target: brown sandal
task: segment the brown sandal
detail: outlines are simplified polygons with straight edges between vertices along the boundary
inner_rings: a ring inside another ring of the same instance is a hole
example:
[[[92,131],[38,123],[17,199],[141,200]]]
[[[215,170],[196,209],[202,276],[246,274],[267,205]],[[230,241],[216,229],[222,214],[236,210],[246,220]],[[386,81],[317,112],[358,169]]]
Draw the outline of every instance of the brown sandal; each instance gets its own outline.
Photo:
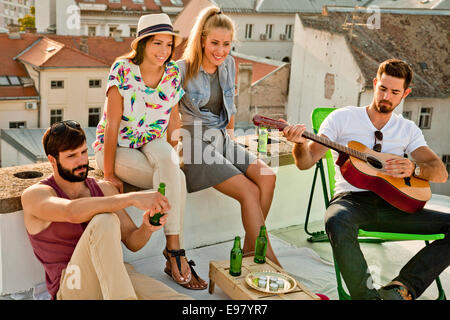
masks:
[[[163,254],[167,261],[164,271],[167,274],[178,284],[188,289],[195,290],[203,290],[207,288],[207,286],[195,288],[188,285],[192,278],[192,274],[196,280],[200,282],[200,278],[196,272],[192,267],[195,266],[195,262],[193,260],[187,261],[191,271],[191,273],[188,278],[185,282],[180,282],[176,280],[171,271],[171,265],[169,255],[176,258],[177,266],[181,276],[181,261],[180,256],[185,257],[185,249],[175,250],[170,250],[166,247],[163,252]]]

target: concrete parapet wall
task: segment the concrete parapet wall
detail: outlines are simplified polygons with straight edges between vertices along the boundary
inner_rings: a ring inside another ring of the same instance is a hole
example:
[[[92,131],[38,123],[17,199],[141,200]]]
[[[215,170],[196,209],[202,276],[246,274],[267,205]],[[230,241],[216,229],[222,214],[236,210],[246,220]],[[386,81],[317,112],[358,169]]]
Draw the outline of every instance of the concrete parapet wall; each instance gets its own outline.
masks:
[[[37,284],[45,281],[44,269],[33,253],[23,221],[23,213],[20,201],[20,197],[24,189],[52,174],[52,169],[49,163],[41,163],[32,165],[4,168],[0,168],[0,295],[28,290]],[[233,199],[222,194],[213,188],[210,188],[187,195],[184,219],[183,246],[186,250],[198,247],[210,245],[233,239],[237,235],[244,236],[239,203]],[[290,151],[291,146],[278,138],[281,142],[279,147],[269,146],[269,156],[262,159],[269,163],[277,173],[277,182],[273,202],[266,224],[269,231],[275,229],[301,224],[304,222],[314,170],[300,171],[295,167]],[[152,256],[161,255],[165,245],[164,231],[154,233],[147,244],[137,252],[131,252],[123,246],[124,260],[130,262]],[[310,221],[323,220],[324,204],[319,182],[316,189]],[[137,226],[141,225],[143,212],[134,207],[125,209]],[[238,140],[254,152],[257,143],[254,136],[238,138]],[[101,170],[96,169],[95,161],[90,160],[90,176],[101,180],[102,176]],[[125,191],[131,191],[133,186],[126,186]],[[18,178],[17,175],[25,177],[32,177],[27,179]],[[39,172],[39,177],[34,177]]]

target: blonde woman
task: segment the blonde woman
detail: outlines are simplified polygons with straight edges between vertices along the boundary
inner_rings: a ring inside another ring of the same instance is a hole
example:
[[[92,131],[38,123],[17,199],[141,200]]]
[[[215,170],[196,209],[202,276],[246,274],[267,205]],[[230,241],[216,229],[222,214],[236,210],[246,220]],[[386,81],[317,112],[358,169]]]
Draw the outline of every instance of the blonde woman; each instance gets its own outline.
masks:
[[[128,54],[118,58],[111,68],[108,80],[104,115],[97,128],[96,139],[93,145],[97,163],[104,173],[104,179],[111,182],[119,191],[123,193],[123,182],[145,189],[157,188],[160,182],[166,183],[166,195],[171,206],[164,229],[166,238],[166,247],[163,253],[167,260],[165,270],[177,283],[189,289],[205,289],[208,284],[199,278],[192,267],[193,261],[187,262],[184,250],[180,248],[186,194],[185,177],[179,166],[178,157],[174,149],[179,141],[170,138],[175,130],[180,127],[180,119],[178,111],[178,102],[184,93],[180,83],[179,69],[176,63],[171,60],[174,48],[181,43],[182,39],[174,33],[169,17],[165,14],[152,14],[143,16],[139,20],[137,38],[131,43],[132,51]]]
[[[183,128],[190,132],[190,139],[183,139],[184,172],[186,176],[187,190],[193,192],[212,187],[240,202],[243,225],[246,233],[244,243],[244,253],[251,254],[254,250],[255,241],[260,228],[264,224],[270,208],[274,192],[276,176],[267,165],[233,141],[234,120],[236,109],[234,103],[235,81],[235,62],[230,52],[235,30],[232,20],[216,7],[208,7],[200,13],[191,32],[182,60],[178,61],[183,87],[186,94],[180,102]],[[279,263],[269,243],[267,250],[267,257],[274,262]]]

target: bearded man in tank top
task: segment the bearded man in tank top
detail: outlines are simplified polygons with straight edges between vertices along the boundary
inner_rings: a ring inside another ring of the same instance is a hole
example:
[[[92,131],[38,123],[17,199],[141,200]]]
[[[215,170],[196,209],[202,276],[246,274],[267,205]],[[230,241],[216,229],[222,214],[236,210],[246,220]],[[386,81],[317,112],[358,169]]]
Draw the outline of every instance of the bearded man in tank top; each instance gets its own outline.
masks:
[[[189,297],[178,293],[164,284],[145,275],[136,272],[131,265],[124,263],[121,242],[132,251],[140,250],[149,240],[152,234],[163,227],[168,215],[161,217],[161,226],[154,226],[149,223],[149,218],[158,212],[166,212],[171,208],[167,198],[154,191],[134,192],[119,194],[116,188],[108,181],[97,181],[88,176],[88,152],[85,134],[78,122],[69,120],[53,124],[43,135],[43,146],[54,171],[51,176],[26,189],[22,195],[22,202],[25,226],[35,255],[42,264],[45,270],[47,288],[53,300],[84,299],[96,300],[101,299],[192,299]],[[144,211],[141,226],[138,228],[123,208],[134,206]]]

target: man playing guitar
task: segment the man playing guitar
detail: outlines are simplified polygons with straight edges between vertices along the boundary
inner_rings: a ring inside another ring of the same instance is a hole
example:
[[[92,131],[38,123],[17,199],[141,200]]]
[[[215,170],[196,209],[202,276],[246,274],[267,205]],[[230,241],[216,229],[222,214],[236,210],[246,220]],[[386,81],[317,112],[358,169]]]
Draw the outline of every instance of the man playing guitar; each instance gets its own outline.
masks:
[[[336,164],[335,195],[326,211],[325,218],[326,231],[330,240],[334,255],[352,299],[417,299],[440,273],[450,265],[450,214],[426,209],[422,209],[412,214],[400,210],[388,203],[374,192],[356,188],[344,179],[339,168]],[[351,107],[339,108],[328,116],[322,124],[319,134],[337,143],[345,145],[351,140],[355,140],[376,151],[399,155],[409,154],[412,159],[398,158],[386,161],[384,170],[386,174],[395,178],[415,177],[429,181],[443,183],[447,181],[448,174],[444,165],[437,155],[428,147],[421,131],[413,122],[392,112],[411,91],[409,87],[413,73],[408,64],[401,60],[389,59],[380,64],[376,77],[373,81],[374,96],[371,105],[364,107]],[[374,289],[367,264],[358,243],[357,237],[359,228],[369,231],[427,234],[442,233],[446,235],[444,239],[435,241],[418,252],[403,268],[395,279],[379,290]],[[297,167],[302,170],[309,169],[326,154],[328,147],[313,141],[307,141],[302,135],[305,131],[305,125],[287,125],[283,130],[286,139],[295,143],[292,151]]]

